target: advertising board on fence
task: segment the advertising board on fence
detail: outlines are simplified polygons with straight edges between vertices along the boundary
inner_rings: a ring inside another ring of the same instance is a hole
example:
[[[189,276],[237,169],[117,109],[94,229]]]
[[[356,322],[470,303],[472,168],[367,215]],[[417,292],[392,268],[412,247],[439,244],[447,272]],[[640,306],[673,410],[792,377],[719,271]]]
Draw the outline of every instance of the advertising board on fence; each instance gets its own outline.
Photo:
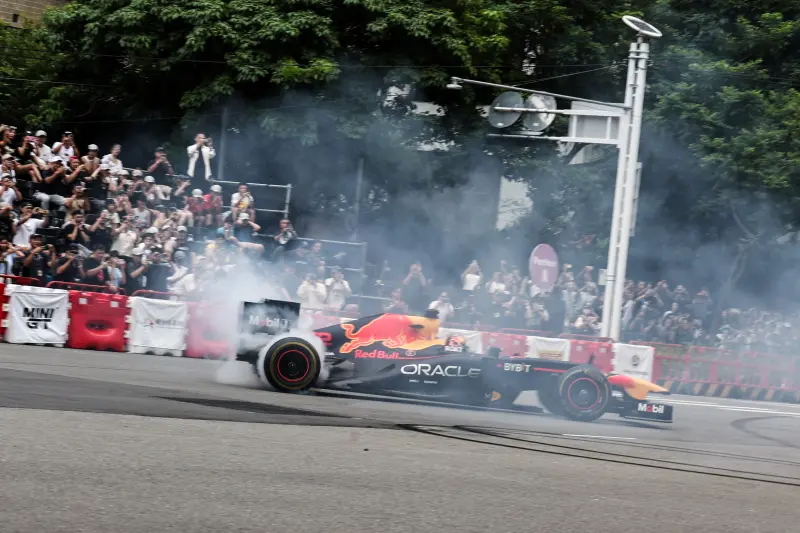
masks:
[[[527,356],[537,358],[564,361],[569,361],[571,342],[567,339],[549,338],[530,336],[526,338],[528,345]]]
[[[129,351],[133,353],[145,353],[151,351],[158,354],[167,353],[180,356],[185,347],[185,340],[188,323],[188,306],[186,302],[144,298],[138,297],[133,297],[129,299],[131,310],[131,322],[129,332]]]
[[[632,345],[617,343],[613,345],[614,353],[613,368],[615,372],[652,381],[654,355],[654,348],[650,346]]]
[[[10,297],[6,335],[6,340],[11,343],[24,344],[44,344],[63,345],[67,340],[68,317],[68,298],[70,293],[66,290],[14,285],[9,285],[8,288],[13,290]]]
[[[478,331],[447,328],[440,328],[438,332],[438,339],[447,339],[449,336],[454,335],[460,336],[464,338],[469,351],[479,354],[484,353],[483,346],[482,332]]]

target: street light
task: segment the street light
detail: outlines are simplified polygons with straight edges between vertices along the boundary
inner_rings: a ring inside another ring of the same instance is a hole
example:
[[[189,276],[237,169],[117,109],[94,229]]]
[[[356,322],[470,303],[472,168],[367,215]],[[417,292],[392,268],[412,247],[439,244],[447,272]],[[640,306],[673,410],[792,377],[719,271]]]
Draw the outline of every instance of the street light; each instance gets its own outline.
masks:
[[[637,32],[637,40],[630,45],[624,103],[609,103],[504,85],[453,77],[447,87],[460,90],[464,83],[547,97],[535,99],[530,97],[520,106],[520,98],[514,98],[507,92],[500,95],[491,105],[490,122],[497,128],[506,128],[514,124],[525,113],[536,113],[540,120],[522,121],[530,127],[526,132],[515,134],[489,134],[490,137],[515,138],[534,140],[550,140],[579,143],[615,145],[619,151],[606,278],[606,289],[603,310],[601,336],[620,340],[622,301],[630,238],[636,215],[636,196],[638,188],[638,159],[649,47],[648,38],[659,38],[663,35],[658,29],[643,20],[630,16],[623,16],[622,21]],[[567,115],[570,120],[569,134],[565,138],[541,135],[555,115]],[[555,110],[555,98],[571,100],[571,110]]]

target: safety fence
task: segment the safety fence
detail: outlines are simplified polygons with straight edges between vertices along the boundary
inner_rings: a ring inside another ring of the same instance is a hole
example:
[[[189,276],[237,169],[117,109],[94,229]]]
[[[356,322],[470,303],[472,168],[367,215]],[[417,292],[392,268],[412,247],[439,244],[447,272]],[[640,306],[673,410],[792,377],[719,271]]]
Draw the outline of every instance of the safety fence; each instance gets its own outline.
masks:
[[[42,288],[37,279],[3,275],[0,279],[0,335],[7,343],[45,345],[82,349],[219,359],[233,357],[237,347],[239,311],[237,302],[188,301],[176,295],[151,291],[138,291],[128,296],[121,290],[73,283],[53,282]],[[628,344],[578,335],[540,336],[534,331],[507,329],[496,330],[446,323],[439,329],[440,338],[456,335],[463,337],[471,350],[481,354],[493,346],[509,357],[531,357],[591,364],[606,372],[616,372],[655,381],[673,392],[700,395],[797,402],[800,388],[800,359],[777,355],[737,352],[723,349],[639,342]],[[357,317],[323,311],[302,310],[300,327],[315,329],[351,320]]]

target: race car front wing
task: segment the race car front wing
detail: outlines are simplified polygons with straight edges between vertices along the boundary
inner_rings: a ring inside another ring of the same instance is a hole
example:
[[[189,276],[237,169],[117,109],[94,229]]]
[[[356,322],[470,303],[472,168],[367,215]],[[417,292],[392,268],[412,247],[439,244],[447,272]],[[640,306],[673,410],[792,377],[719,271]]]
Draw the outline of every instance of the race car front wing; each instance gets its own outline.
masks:
[[[673,406],[669,404],[650,400],[637,400],[623,393],[614,390],[612,394],[616,403],[616,411],[620,417],[627,419],[647,421],[652,422],[669,423],[673,423]]]

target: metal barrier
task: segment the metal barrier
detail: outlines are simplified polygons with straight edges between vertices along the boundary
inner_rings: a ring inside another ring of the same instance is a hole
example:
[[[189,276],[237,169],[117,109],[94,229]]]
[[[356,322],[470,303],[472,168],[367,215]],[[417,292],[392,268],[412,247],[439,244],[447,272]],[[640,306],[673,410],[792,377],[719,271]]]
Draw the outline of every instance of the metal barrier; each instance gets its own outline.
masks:
[[[45,286],[48,288],[63,288],[69,290],[83,290],[81,289],[71,289],[75,287],[79,287],[90,288],[85,292],[110,292],[113,290],[113,294],[125,295],[126,293],[124,289],[102,285],[94,285],[75,282],[51,281]]]
[[[753,388],[765,390],[800,391],[800,359],[794,356],[777,355],[754,352],[742,352],[713,347],[674,345],[646,342],[636,342],[632,344],[654,347],[655,354],[653,373],[655,380],[693,384],[728,385],[743,388]]]
[[[11,275],[0,275],[0,279],[7,279],[11,281],[11,284],[14,284],[30,286],[39,286],[42,284],[38,278],[35,278]],[[0,284],[4,284],[7,282],[3,281]]]
[[[167,299],[188,300],[183,295],[174,293],[140,289],[132,293],[131,297],[147,297],[157,299]],[[167,297],[165,298],[158,298],[160,297]]]
[[[266,213],[278,213],[282,214],[284,218],[288,218],[292,191],[292,184],[282,185],[273,184],[251,183],[245,183],[250,188],[261,188],[284,189],[286,190],[283,209],[278,210],[274,209],[254,208],[254,211]],[[228,185],[238,187],[240,182],[217,180],[211,180],[212,184]],[[231,209],[231,205],[223,205],[223,208],[227,209]]]

